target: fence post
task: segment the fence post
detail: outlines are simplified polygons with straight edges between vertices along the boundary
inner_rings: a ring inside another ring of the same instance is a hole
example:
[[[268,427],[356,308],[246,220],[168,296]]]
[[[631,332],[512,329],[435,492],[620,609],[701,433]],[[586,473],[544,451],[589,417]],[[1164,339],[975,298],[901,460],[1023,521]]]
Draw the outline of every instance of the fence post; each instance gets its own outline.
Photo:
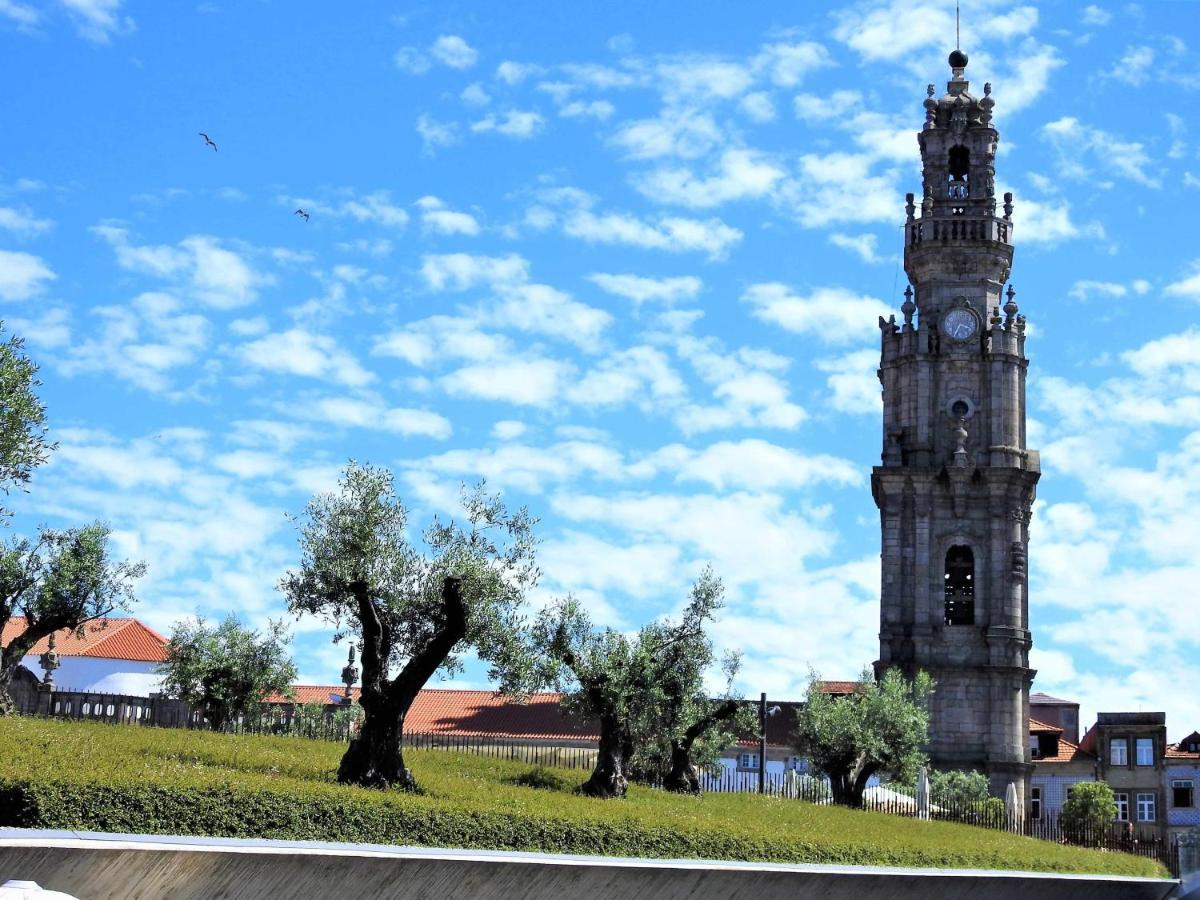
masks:
[[[765,792],[766,754],[767,740],[766,732],[767,716],[767,694],[763,691],[760,695],[759,712],[760,728],[759,766],[758,779],[758,791],[761,795]]]

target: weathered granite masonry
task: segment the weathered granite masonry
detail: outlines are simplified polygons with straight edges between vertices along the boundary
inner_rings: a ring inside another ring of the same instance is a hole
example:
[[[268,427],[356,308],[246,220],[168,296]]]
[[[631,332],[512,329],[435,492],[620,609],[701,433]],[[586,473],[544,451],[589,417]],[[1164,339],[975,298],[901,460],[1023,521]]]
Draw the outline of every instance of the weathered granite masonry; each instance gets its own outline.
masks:
[[[993,172],[998,134],[992,123],[991,85],[975,98],[964,76],[967,56],[957,50],[949,57],[953,76],[940,100],[929,85],[924,129],[918,134],[925,178],[921,201],[908,194],[904,260],[909,282],[900,322],[879,320],[882,334],[883,463],[872,470],[872,491],[881,515],[882,563],[880,654],[876,669],[926,670],[935,678],[929,753],[938,768],[975,768],[988,773],[993,793],[1002,798],[1010,781],[1025,805],[1031,764],[1028,747],[1029,689],[1034,672],[1028,667],[1027,547],[1029,518],[1040,470],[1038,454],[1026,448],[1024,320],[1011,287],[1004,293],[1013,255],[1011,194],[997,211]]]

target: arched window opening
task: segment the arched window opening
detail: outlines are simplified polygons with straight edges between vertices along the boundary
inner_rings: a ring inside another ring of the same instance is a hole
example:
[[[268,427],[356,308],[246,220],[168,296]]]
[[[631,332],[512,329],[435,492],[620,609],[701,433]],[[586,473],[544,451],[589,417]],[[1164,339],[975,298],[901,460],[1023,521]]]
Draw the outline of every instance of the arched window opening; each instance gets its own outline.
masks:
[[[944,580],[945,604],[944,621],[946,625],[974,625],[974,562],[972,549],[965,546],[952,546],[946,556]]]
[[[970,167],[969,150],[964,146],[955,146],[950,149],[948,161],[948,196],[953,199],[966,199],[969,195],[969,171]]]

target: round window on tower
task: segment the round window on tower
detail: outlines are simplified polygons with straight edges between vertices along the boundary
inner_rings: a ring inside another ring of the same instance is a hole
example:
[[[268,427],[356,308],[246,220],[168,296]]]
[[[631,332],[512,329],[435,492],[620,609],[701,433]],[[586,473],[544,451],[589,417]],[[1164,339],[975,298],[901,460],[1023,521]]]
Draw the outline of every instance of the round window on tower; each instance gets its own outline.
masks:
[[[946,413],[953,419],[970,419],[975,410],[975,405],[971,399],[965,396],[959,395],[953,397],[948,400],[945,406]]]

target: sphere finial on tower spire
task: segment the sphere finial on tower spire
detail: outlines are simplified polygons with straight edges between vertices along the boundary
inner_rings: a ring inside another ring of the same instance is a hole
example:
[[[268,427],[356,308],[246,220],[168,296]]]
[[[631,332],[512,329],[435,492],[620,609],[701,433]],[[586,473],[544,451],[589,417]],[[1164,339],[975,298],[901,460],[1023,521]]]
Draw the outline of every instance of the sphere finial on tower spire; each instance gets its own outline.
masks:
[[[951,68],[956,69],[965,68],[968,63],[968,58],[967,54],[959,49],[956,49],[949,54],[948,61]]]

